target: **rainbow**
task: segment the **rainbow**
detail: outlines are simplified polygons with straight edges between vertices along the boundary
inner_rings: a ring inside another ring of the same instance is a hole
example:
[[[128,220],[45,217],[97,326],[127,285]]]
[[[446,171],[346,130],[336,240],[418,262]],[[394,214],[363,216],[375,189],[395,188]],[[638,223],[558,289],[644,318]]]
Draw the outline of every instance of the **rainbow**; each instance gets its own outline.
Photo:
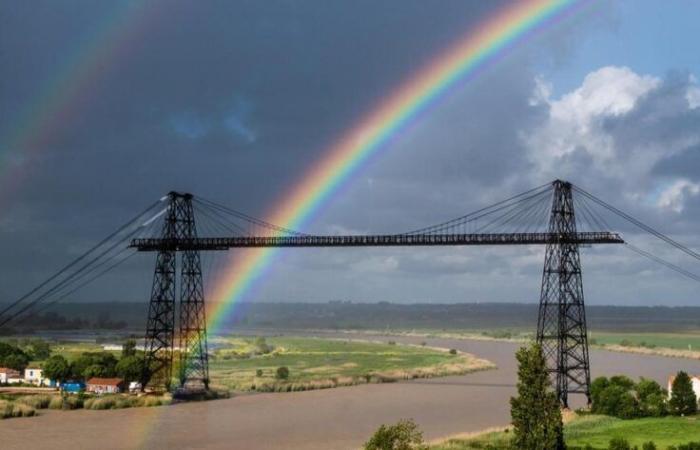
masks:
[[[17,187],[24,174],[23,168],[36,153],[50,148],[54,138],[64,130],[70,129],[72,120],[93,101],[103,79],[130,54],[132,49],[141,41],[141,37],[150,29],[157,10],[154,2],[120,2],[115,8],[110,8],[82,39],[80,43],[63,59],[62,64],[54,69],[40,91],[18,112],[16,121],[8,126],[6,136],[0,144],[0,170],[7,172],[0,195],[6,196]]]
[[[358,169],[423,112],[446,95],[449,90],[474,77],[478,72],[504,55],[516,44],[577,11],[586,2],[574,0],[525,0],[511,3],[473,29],[377,105],[374,109],[338,140],[327,152],[325,157],[301,177],[301,181],[276,204],[266,220],[287,228],[301,230],[316,213]],[[269,267],[277,250],[270,248],[246,251],[236,256],[212,289],[213,301],[209,314],[209,333],[216,333],[225,318],[230,315],[234,307],[251,289]]]

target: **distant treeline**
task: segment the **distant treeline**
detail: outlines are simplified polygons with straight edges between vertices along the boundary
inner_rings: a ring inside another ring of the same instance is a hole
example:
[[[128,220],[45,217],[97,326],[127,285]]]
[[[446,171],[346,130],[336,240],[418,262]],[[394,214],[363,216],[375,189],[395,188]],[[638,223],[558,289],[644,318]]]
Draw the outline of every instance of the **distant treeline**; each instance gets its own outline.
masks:
[[[327,303],[244,303],[237,305],[234,313],[222,328],[337,329],[381,330],[387,329],[478,330],[511,328],[516,329],[533,329],[537,320],[538,308],[536,304],[506,303],[416,304],[331,302]],[[53,310],[25,321],[20,327],[34,329],[126,329],[140,330],[146,325],[147,303],[68,303],[54,306]],[[700,331],[700,307],[651,307],[587,306],[588,327],[593,330],[610,331],[636,331],[659,332]]]

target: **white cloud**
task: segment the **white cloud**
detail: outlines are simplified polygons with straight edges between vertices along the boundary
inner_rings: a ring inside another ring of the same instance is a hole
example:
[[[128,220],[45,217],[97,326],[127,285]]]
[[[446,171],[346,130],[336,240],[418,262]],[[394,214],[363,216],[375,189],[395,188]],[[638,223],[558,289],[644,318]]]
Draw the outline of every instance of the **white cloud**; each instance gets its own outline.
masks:
[[[680,214],[683,210],[685,201],[689,196],[697,196],[700,192],[700,184],[692,182],[686,179],[679,179],[664,187],[660,192],[656,201],[656,205],[661,208],[670,210]]]
[[[687,88],[686,94],[686,99],[688,103],[688,108],[693,109],[700,108],[700,88],[696,85],[692,85]]]
[[[660,79],[649,76],[640,76],[625,67],[604,67],[587,75],[580,87],[556,100],[551,98],[545,82],[538,80],[533,98],[538,98],[540,104],[549,104],[549,116],[546,123],[525,139],[530,150],[530,156],[535,165],[550,178],[556,178],[561,168],[561,159],[576,152],[583,152],[601,169],[608,167],[611,159],[615,157],[613,139],[602,130],[602,123],[605,118],[624,115],[633,109],[637,101],[659,86]]]

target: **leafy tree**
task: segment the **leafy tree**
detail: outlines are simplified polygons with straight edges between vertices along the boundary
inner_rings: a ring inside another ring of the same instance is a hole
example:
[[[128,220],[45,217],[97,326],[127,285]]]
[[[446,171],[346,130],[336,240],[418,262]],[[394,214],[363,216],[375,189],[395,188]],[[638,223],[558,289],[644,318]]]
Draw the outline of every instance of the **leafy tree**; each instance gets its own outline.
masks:
[[[611,385],[600,393],[599,404],[595,412],[616,417],[628,419],[638,416],[638,403],[631,391],[627,390],[624,386],[615,385]]]
[[[135,356],[136,354],[136,341],[133,339],[128,339],[122,346],[122,358],[131,357]]]
[[[122,378],[125,382],[138,381],[141,379],[143,364],[143,359],[136,356],[128,356],[122,358],[115,367],[115,371],[118,376]]]
[[[546,368],[546,362],[539,344],[534,344],[519,349],[516,355],[519,364],[517,389],[518,396],[510,399],[512,421],[514,428],[514,446],[519,449],[528,450],[545,450],[565,448],[563,440],[563,428],[562,417],[557,396],[551,389],[551,383]]]
[[[71,372],[73,377],[79,379],[86,379],[92,377],[111,377],[115,375],[115,368],[118,361],[111,352],[84,352],[79,358],[75,360],[71,366]]]
[[[276,371],[276,378],[286,380],[289,376],[289,371],[288,367],[284,366],[280,367],[278,367]]]
[[[691,380],[687,373],[681,370],[676,376],[672,384],[671,398],[669,402],[670,411],[675,415],[686,415],[695,414],[697,411],[697,399],[693,389]]]
[[[424,444],[423,436],[414,421],[410,420],[400,420],[397,424],[388,426],[383,424],[363,447],[366,450],[427,450],[428,447]]]
[[[626,439],[620,437],[616,437],[616,438],[611,439],[609,443],[608,450],[632,450],[632,448],[629,443]]]
[[[658,417],[666,415],[667,411],[666,402],[667,393],[656,381],[648,379],[642,377],[635,387],[636,396],[639,403],[639,413],[641,416],[652,417]]]
[[[634,381],[628,377],[624,375],[615,375],[610,378],[610,384],[620,386],[628,390],[633,390],[635,386]]]
[[[51,354],[51,349],[49,343],[40,339],[38,339],[31,342],[29,346],[32,359],[37,360],[44,360],[48,358]]]
[[[47,378],[61,382],[67,380],[71,374],[70,366],[66,359],[61,355],[52,355],[44,364],[43,369],[43,373]]]
[[[0,343],[0,366],[22,371],[29,364],[30,358],[24,351],[17,346],[1,342]]]
[[[590,392],[592,404],[591,408],[593,413],[602,413],[598,410],[600,407],[600,398],[601,394],[604,390],[610,386],[610,382],[607,377],[600,376],[592,381],[590,388]]]

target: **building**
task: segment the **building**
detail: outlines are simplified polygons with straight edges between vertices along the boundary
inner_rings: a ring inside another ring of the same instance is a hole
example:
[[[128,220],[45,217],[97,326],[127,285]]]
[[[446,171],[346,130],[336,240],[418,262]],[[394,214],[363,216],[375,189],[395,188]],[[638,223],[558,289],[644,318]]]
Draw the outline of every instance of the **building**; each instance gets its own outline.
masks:
[[[19,371],[10,368],[0,367],[0,384],[15,384],[21,382],[21,376]]]
[[[24,382],[26,383],[33,384],[39,386],[43,385],[43,373],[41,368],[33,367],[27,367],[24,372]]]
[[[67,381],[62,383],[60,387],[63,392],[75,394],[85,390],[85,383],[78,381]]]
[[[124,381],[119,378],[92,378],[87,381],[86,391],[99,394],[108,393],[118,393],[123,391],[124,385]]]
[[[700,375],[689,375],[696,398],[700,399]],[[675,379],[675,375],[669,377],[668,382],[668,394],[670,399],[672,391],[672,384]]]

